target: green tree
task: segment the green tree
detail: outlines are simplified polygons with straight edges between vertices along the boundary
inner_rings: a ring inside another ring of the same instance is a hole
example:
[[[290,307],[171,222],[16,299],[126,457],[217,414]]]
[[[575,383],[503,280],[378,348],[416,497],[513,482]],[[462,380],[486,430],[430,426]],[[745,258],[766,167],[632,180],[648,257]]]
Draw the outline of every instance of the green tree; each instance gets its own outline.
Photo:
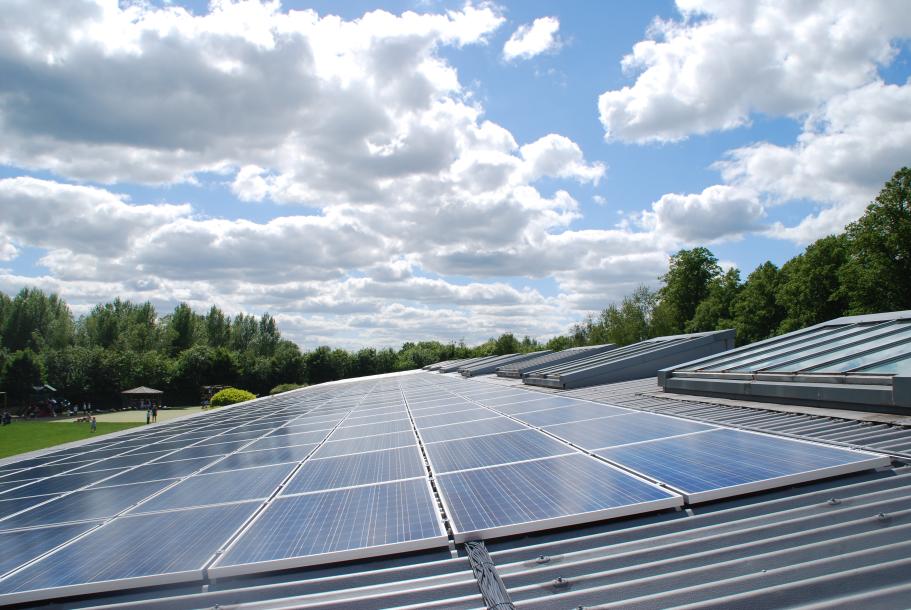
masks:
[[[689,250],[681,250],[671,257],[668,272],[661,277],[664,284],[658,293],[658,307],[661,311],[656,313],[663,324],[657,330],[662,334],[683,333],[687,324],[694,316],[698,305],[708,296],[712,282],[722,274],[722,270],[712,252],[702,246]]]
[[[285,383],[299,384],[304,382],[306,378],[306,364],[305,359],[298,346],[291,341],[281,340],[276,347],[271,360],[273,385]]]
[[[208,312],[205,317],[206,337],[208,346],[213,348],[228,347],[230,340],[230,318],[226,316],[217,306],[213,305]]]
[[[165,335],[169,353],[175,356],[188,349],[196,343],[198,329],[197,324],[197,317],[188,304],[181,302],[177,306],[172,314],[165,319],[166,331]]]
[[[838,317],[844,314],[848,307],[844,292],[840,289],[839,278],[842,268],[848,260],[848,250],[845,235],[825,237],[813,243],[801,254],[787,261],[781,268],[781,280],[776,297],[785,312],[785,317],[780,326],[779,333],[785,333],[800,329]]]
[[[519,342],[513,334],[509,332],[506,332],[499,336],[495,341],[494,354],[499,355],[503,355],[516,353],[520,351],[520,346]]]
[[[258,325],[255,317],[241,313],[232,320],[230,331],[230,349],[241,353],[253,348],[257,333]]]
[[[589,344],[615,343],[619,345],[626,345],[638,342],[649,338],[651,334],[651,322],[657,302],[657,294],[645,285],[639,285],[632,294],[624,297],[619,305],[613,303],[601,313],[599,322],[593,325],[589,339]]]
[[[255,350],[259,356],[271,356],[274,352],[281,338],[275,321],[273,317],[265,312],[258,321],[255,342]]]
[[[849,312],[853,314],[871,313],[911,309],[911,220],[911,169],[903,167],[888,181],[860,219],[848,225],[846,229],[848,260],[839,275],[842,286],[841,293],[849,304]]]
[[[545,344],[545,349],[554,351],[558,351],[573,347],[573,343],[572,338],[568,336],[558,335],[548,340]]]
[[[2,386],[13,403],[24,403],[32,392],[32,386],[39,385],[44,382],[44,372],[41,360],[30,348],[13,352],[6,361],[2,373]]]
[[[784,310],[778,303],[776,299],[780,281],[780,270],[772,263],[767,261],[755,269],[748,277],[734,303],[734,326],[736,333],[736,341],[740,346],[772,336],[779,327],[784,317]]]
[[[39,353],[46,348],[61,348],[73,343],[75,327],[72,315],[66,303],[56,294],[47,295],[38,288],[23,288],[9,304],[3,307],[7,311],[4,316],[2,335],[3,346],[10,351],[28,349]]]
[[[731,268],[723,275],[712,280],[709,289],[708,295],[697,307],[693,317],[687,324],[685,328],[686,332],[703,332],[733,328],[734,324],[733,320],[734,316],[733,307],[741,289],[739,269]]]

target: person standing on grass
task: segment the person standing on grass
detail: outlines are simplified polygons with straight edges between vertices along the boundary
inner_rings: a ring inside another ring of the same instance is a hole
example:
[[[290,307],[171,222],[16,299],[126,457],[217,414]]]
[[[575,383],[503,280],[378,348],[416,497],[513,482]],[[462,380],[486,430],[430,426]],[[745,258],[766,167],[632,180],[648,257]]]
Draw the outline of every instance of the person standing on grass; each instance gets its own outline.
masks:
[[[90,432],[93,433],[96,431],[97,427],[96,417],[95,419],[94,415],[91,419],[90,428]]]
[[[152,409],[152,422],[157,422],[157,418],[158,406],[157,404],[153,404]]]
[[[152,412],[151,408],[148,408],[146,414],[146,422],[147,426],[149,424],[151,420],[151,416]]]

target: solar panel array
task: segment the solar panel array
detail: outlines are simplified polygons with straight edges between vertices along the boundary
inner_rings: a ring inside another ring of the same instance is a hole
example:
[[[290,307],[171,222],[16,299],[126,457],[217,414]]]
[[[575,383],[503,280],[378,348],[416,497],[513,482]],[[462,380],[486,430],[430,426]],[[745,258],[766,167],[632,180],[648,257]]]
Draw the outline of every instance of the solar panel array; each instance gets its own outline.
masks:
[[[676,418],[448,376],[420,373],[305,389],[142,430],[0,467],[0,604],[16,602],[256,572],[448,546],[450,542],[528,532],[654,510],[887,464],[885,457],[695,423]]]

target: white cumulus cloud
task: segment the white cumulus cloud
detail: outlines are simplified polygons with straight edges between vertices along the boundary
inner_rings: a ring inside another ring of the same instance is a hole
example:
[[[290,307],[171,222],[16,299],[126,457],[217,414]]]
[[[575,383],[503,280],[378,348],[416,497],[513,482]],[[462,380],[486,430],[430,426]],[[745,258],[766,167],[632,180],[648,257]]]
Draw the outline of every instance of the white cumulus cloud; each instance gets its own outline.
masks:
[[[560,24],[556,17],[549,16],[536,19],[532,24],[520,25],[503,46],[503,58],[509,62],[517,59],[529,59],[543,53],[559,49],[562,44],[558,35]]]

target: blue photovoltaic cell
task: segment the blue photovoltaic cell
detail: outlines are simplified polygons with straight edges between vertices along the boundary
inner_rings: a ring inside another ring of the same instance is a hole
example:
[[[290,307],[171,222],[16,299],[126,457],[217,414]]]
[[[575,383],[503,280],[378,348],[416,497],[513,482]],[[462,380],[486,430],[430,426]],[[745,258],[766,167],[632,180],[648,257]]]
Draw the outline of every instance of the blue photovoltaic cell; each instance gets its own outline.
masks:
[[[219,567],[300,557],[429,539],[440,538],[439,545],[446,546],[445,536],[426,480],[422,478],[364,487],[358,487],[320,493],[277,498],[215,566]]]
[[[291,434],[271,436],[256,441],[244,449],[246,451],[277,448],[298,445],[313,444],[318,443],[325,439],[327,435],[327,431],[317,431],[315,432],[304,432],[296,434]]]
[[[425,443],[430,443],[503,432],[528,429],[526,426],[507,418],[501,416],[497,416],[488,419],[420,429],[420,435]]]
[[[339,420],[335,419],[330,422],[325,422],[291,423],[287,427],[276,430],[273,434],[282,434],[281,430],[287,430],[287,433],[293,434],[308,431],[328,431],[333,429],[337,425]]]
[[[519,431],[490,435],[473,437],[424,445],[434,473],[439,473],[507,463],[571,453],[577,451],[572,448],[547,436],[539,431],[526,429]]]
[[[813,471],[830,467],[858,463],[858,471],[872,466],[861,466],[877,456],[815,444],[727,429],[720,429],[703,433],[602,450],[597,454],[688,493],[703,492]]]
[[[582,454],[575,454],[548,459],[440,475],[435,478],[457,532],[464,534],[526,524],[525,531],[554,527],[554,522],[536,525],[532,522],[569,517],[573,523],[585,522],[584,514],[664,500],[676,504],[679,497]],[[592,513],[592,521],[605,517]]]
[[[72,464],[69,463],[65,464],[40,466],[9,474],[0,480],[2,483],[47,477],[55,475],[78,468],[78,464]]]
[[[450,413],[420,417],[422,416],[415,415],[415,424],[419,429],[462,422],[473,421],[493,417],[497,413],[485,408],[476,408],[474,409],[464,410]]]
[[[248,441],[239,441],[237,442],[206,445],[189,447],[178,451],[168,456],[168,461],[173,461],[194,458],[218,456],[230,453],[248,443]]]
[[[0,555],[0,576],[58,546],[97,525],[97,523],[82,523],[61,526],[57,526],[12,532],[0,532],[0,547],[3,551]]]
[[[213,443],[230,442],[255,439],[265,434],[265,430],[260,429],[258,430],[247,430],[235,432],[230,432],[214,438],[210,440]],[[209,444],[207,441],[203,444]]]
[[[408,419],[379,423],[365,424],[336,429],[330,437],[330,441],[335,441],[382,434],[411,431],[412,425]]]
[[[257,451],[244,452],[231,455],[208,468],[205,472],[215,472],[292,462],[298,462],[304,459],[316,448],[317,444],[312,444]]]
[[[424,408],[418,407],[411,407],[412,416],[416,418],[457,412],[479,408],[477,404],[466,401],[462,401],[457,403],[448,405],[428,407]]]
[[[631,413],[631,414],[561,424],[545,427],[546,431],[586,449],[591,450],[678,435],[717,429],[717,427],[686,420],[645,413]]]
[[[27,509],[57,497],[56,495],[45,495],[39,496],[25,497],[0,501],[0,529],[10,529],[17,526],[7,525],[6,518],[16,513]]]
[[[486,406],[497,407],[510,404],[533,401],[537,399],[545,400],[554,398],[542,393],[532,393],[523,391],[496,397],[497,398],[488,398],[480,401]],[[560,405],[551,405],[555,407]]]
[[[128,483],[150,481],[183,477],[201,468],[210,463],[217,458],[206,457],[202,458],[190,459],[177,461],[157,462],[137,467],[127,471],[100,484],[106,486]]]
[[[128,455],[134,455],[143,454],[160,451],[171,451],[183,448],[195,443],[198,442],[198,439],[187,439],[177,441],[152,443],[148,445],[134,448]]]
[[[324,443],[312,457],[317,458],[331,457],[349,454],[388,449],[416,444],[417,440],[413,432],[409,431],[358,438]]]
[[[426,473],[419,449],[413,445],[395,449],[331,458],[311,460],[304,464],[283,490],[282,495],[304,492],[310,492],[342,487],[375,483],[422,476]]]
[[[341,427],[346,428],[354,426],[365,425],[397,421],[408,421],[408,415],[406,411],[402,411],[394,413],[362,416],[353,414],[344,421]]]
[[[38,590],[103,581],[187,571],[200,571],[205,564],[256,509],[260,503],[248,503],[119,518],[92,532],[81,539],[0,582],[0,603],[4,603],[4,596],[16,592]],[[202,578],[201,571],[195,578]]]
[[[280,436],[288,436],[300,434],[315,434],[321,432],[324,437],[328,434],[328,430],[318,430],[310,431],[305,429],[293,428],[285,426],[287,427],[281,427],[274,430],[263,438],[267,439]]]
[[[123,470],[110,470],[67,475],[62,475],[35,482],[16,489],[12,490],[0,497],[5,498],[20,497],[60,493],[75,490],[102,480],[117,474]]]
[[[132,513],[177,509],[203,505],[265,498],[269,496],[287,476],[296,464],[284,464],[273,466],[196,475],[188,478],[154,498],[133,509]]]
[[[61,458],[65,456],[56,453],[51,455],[17,461],[0,467],[0,477],[9,474],[13,471],[43,465]]]
[[[74,472],[95,471],[102,469],[119,468],[123,468],[135,466],[150,462],[155,459],[161,457],[167,453],[167,451],[157,451],[153,452],[140,454],[130,454],[125,456],[108,458],[98,463],[93,463],[78,469]]]
[[[9,529],[76,521],[101,519],[112,516],[165,487],[169,482],[165,481],[151,482],[78,491],[9,518],[0,522],[0,529]]]
[[[5,499],[3,494],[10,490],[20,487],[24,485],[29,484],[29,481],[18,481],[5,484],[0,484],[0,500]],[[11,495],[7,497],[12,497]]]
[[[522,413],[526,413],[570,407],[587,404],[591,404],[569,398],[561,397],[556,397],[538,398],[533,395],[523,401],[505,405],[495,406],[497,410],[509,415],[516,415]],[[628,412],[624,408],[622,412]]]
[[[613,416],[632,413],[630,410],[598,404],[579,402],[572,406],[515,415],[516,418],[535,426],[545,426],[554,424]]]

